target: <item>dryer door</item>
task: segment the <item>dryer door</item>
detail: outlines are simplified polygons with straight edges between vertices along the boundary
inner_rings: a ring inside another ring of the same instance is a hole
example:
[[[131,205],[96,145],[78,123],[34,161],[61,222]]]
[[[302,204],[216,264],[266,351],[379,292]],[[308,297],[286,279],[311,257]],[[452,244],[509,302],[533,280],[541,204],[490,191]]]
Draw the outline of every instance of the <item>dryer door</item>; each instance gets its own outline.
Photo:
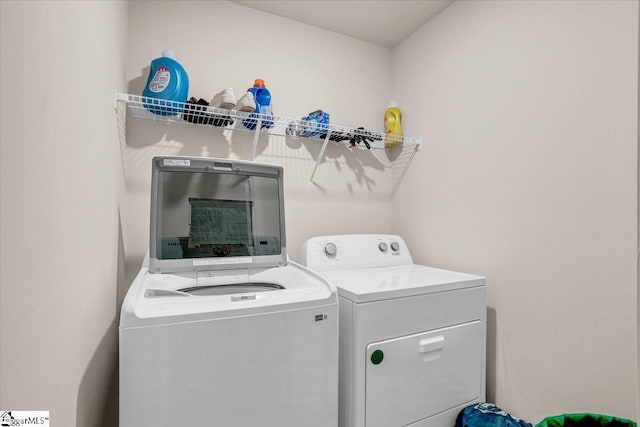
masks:
[[[482,367],[483,335],[481,321],[474,321],[454,326],[373,343],[367,346],[366,373],[366,427],[392,427],[405,426],[480,397]]]

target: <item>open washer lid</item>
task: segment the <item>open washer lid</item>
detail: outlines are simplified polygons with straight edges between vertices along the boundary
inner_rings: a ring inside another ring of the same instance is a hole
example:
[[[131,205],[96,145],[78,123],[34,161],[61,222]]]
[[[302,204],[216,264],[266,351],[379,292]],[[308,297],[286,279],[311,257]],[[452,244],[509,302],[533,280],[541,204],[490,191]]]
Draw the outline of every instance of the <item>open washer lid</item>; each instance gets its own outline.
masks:
[[[283,192],[283,167],[244,161],[195,157],[157,156],[152,159],[152,175],[149,272],[154,273],[167,273],[202,270],[220,270],[274,267],[287,264]]]
[[[484,277],[413,264],[408,265],[320,272],[322,276],[337,286],[339,295],[352,301],[358,303],[377,301],[448,291],[477,287],[487,285]]]

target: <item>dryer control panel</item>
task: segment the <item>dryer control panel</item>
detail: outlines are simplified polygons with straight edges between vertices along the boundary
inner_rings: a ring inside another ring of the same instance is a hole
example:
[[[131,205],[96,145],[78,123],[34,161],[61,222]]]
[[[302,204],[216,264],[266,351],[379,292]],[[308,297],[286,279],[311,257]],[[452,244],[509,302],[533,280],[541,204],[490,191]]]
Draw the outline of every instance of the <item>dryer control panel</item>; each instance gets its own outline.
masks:
[[[350,235],[338,235],[313,237],[303,244],[301,256],[301,263],[317,271],[341,270],[401,265],[412,265],[413,261],[407,246],[402,237],[395,235],[354,234]]]

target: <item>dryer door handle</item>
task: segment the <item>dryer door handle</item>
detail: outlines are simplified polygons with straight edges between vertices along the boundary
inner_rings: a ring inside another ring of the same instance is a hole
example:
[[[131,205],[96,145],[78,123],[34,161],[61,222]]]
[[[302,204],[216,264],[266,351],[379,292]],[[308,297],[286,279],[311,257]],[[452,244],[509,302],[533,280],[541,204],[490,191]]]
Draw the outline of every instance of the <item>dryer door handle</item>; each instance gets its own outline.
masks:
[[[445,339],[444,335],[439,335],[439,336],[423,339],[419,341],[419,352],[424,354],[435,351],[444,349]]]

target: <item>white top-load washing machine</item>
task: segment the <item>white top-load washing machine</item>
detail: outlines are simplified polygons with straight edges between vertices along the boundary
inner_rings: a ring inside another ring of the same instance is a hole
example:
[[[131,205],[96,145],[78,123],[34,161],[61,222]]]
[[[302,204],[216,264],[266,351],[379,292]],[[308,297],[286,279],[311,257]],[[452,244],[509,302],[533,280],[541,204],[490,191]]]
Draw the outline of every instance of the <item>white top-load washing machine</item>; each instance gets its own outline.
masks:
[[[222,426],[227,427],[333,427],[337,426],[338,356],[338,302],[336,289],[318,275],[286,259],[282,167],[249,162],[187,157],[154,157],[153,162],[150,245],[149,254],[123,302],[120,324],[120,427]]]
[[[310,238],[302,247],[301,263],[318,272],[338,287],[340,307],[339,427],[453,427],[459,411],[469,404],[484,400],[485,392],[486,280],[482,277],[418,265],[414,264],[408,248],[401,237],[390,235],[336,235]]]

